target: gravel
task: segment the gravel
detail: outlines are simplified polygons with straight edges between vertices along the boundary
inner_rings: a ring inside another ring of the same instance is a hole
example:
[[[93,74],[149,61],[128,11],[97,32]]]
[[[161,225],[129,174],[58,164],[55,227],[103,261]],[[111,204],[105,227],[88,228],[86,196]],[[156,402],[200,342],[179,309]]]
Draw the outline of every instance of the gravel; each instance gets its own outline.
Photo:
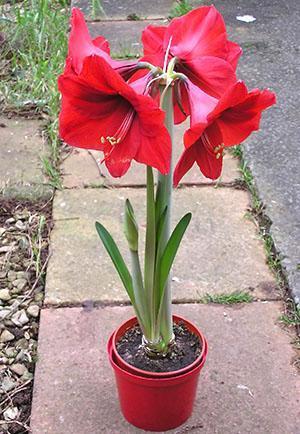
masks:
[[[30,419],[32,387],[34,372],[34,366],[37,354],[38,321],[40,310],[43,304],[45,268],[47,261],[47,254],[49,234],[51,227],[51,204],[20,202],[16,203],[0,198],[0,434],[8,432],[12,434],[27,433]]]

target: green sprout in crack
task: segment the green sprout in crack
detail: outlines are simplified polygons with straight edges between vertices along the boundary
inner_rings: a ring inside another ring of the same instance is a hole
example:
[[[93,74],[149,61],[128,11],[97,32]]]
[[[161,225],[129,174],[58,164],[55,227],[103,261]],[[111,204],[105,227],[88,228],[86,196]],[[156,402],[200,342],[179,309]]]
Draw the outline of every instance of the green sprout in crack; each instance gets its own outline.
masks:
[[[193,9],[189,1],[187,0],[176,0],[175,3],[174,3],[170,13],[169,18],[179,17],[186,14],[187,13]]]
[[[253,301],[254,300],[253,296],[249,293],[245,291],[235,291],[231,293],[210,294],[206,294],[201,301],[206,304],[211,303],[218,304],[222,304],[229,305],[241,303],[249,303]]]
[[[300,306],[298,306],[294,303],[290,301],[290,305],[286,313],[279,318],[280,321],[287,326],[292,327],[300,327]]]

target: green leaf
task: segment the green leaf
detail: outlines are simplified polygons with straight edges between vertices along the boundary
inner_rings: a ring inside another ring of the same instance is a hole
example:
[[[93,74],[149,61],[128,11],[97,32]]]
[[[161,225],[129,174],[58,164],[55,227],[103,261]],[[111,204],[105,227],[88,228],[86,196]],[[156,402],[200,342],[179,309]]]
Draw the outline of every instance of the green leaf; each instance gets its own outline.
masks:
[[[159,219],[157,223],[157,239],[159,244],[160,238],[161,240],[161,235],[165,224],[167,212],[168,211],[168,207],[166,206]]]
[[[173,231],[171,236],[168,241],[163,253],[161,259],[159,263],[159,286],[160,304],[163,297],[164,289],[173,263],[181,241],[184,234],[190,222],[192,215],[190,212],[181,219]]]
[[[125,206],[125,211],[124,232],[129,245],[130,250],[137,252],[138,250],[138,226],[135,217],[133,208],[129,200],[130,199],[126,199]]]
[[[96,221],[95,225],[99,236],[115,267],[121,279],[130,299],[131,303],[135,306],[135,300],[134,296],[132,278],[130,273],[117,246],[115,242],[110,234],[103,225]]]

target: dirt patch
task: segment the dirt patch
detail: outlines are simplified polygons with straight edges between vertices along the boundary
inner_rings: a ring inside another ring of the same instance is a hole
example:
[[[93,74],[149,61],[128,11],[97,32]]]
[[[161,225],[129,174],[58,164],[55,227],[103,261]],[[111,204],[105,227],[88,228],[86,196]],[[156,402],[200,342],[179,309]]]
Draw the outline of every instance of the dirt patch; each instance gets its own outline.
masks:
[[[30,420],[32,391],[34,371],[37,354],[37,344],[39,321],[39,315],[43,302],[45,273],[48,260],[48,250],[49,234],[52,226],[51,215],[52,205],[51,201],[31,203],[27,201],[21,202],[0,198],[0,433],[21,434],[30,432],[29,424]]]
[[[126,332],[122,338],[117,342],[117,350],[120,356],[128,363],[137,368],[153,372],[168,372],[178,370],[187,366],[194,362],[201,352],[202,347],[199,338],[188,330],[183,322],[174,325],[175,343],[170,352],[164,357],[155,359],[150,357],[146,354],[142,344],[142,333],[138,325],[136,326]]]

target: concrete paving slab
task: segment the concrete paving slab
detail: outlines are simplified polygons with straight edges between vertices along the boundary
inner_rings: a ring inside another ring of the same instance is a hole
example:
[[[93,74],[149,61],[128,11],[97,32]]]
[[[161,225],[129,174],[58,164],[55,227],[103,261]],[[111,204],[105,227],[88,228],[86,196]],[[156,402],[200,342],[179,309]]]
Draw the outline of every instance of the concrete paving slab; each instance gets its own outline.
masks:
[[[278,326],[277,320],[281,312],[281,302],[247,304],[237,308],[201,305],[174,305],[174,311],[192,321],[202,329],[209,342],[209,352],[207,362],[201,374],[193,416],[186,424],[170,433],[181,434],[188,432],[211,434],[297,434],[299,430],[299,415],[300,378],[291,362],[295,354],[290,344],[291,337]],[[123,321],[132,315],[131,307],[113,307],[86,311],[79,308],[46,309],[42,310],[39,335],[38,360],[36,365],[31,422],[32,434],[131,434],[144,432],[133,427],[126,422],[120,413],[112,370],[107,360],[106,343],[111,332]]]
[[[114,20],[118,20],[135,19],[140,20],[138,19],[155,18],[153,19],[168,17],[170,13],[173,4],[173,0],[153,0],[150,2],[147,0],[100,0],[98,6],[96,1],[93,2],[89,0],[72,0],[72,7],[79,7],[89,19]]]
[[[238,290],[250,290],[256,297],[267,298],[276,298],[276,284],[265,262],[265,257],[262,244],[258,237],[254,224],[244,217],[248,206],[248,194],[240,190],[225,188],[202,187],[202,188],[191,187],[174,191],[174,222],[179,220],[187,211],[193,212],[193,218],[175,262],[173,276],[173,292],[175,301],[199,300],[204,294],[229,293]],[[113,266],[96,233],[94,226],[96,219],[103,223],[112,234],[128,262],[127,245],[122,230],[125,198],[130,198],[136,213],[140,228],[140,239],[144,240],[145,230],[145,189],[127,189],[117,190],[99,189],[67,190],[57,193],[54,201],[53,216],[55,225],[51,235],[52,255],[48,265],[45,304],[60,304],[81,303],[86,300],[105,303],[127,301],[127,296]]]
[[[166,21],[162,20],[146,20],[142,21],[109,21],[89,22],[89,29],[91,34],[94,38],[100,35],[104,36],[109,42],[112,56],[122,58],[132,56],[138,56],[142,54],[143,50],[141,39],[141,31],[147,26],[151,24],[162,25],[166,24]]]
[[[40,134],[41,122],[36,120],[20,119],[11,119],[0,117],[0,132],[1,136],[0,145],[0,192],[6,196],[20,198],[22,197],[31,199],[51,196],[53,189],[47,183],[47,181],[43,173],[42,168],[41,158],[48,153],[47,146],[42,138]]]
[[[103,158],[102,152],[75,149],[63,163],[62,168],[64,175],[64,186],[70,188],[76,187],[104,185],[111,186],[144,186],[146,182],[146,170],[145,166],[134,162],[126,175],[121,178],[113,178],[109,173],[104,164],[99,164]],[[224,164],[221,177],[217,181],[213,181],[203,176],[196,164],[193,167],[185,176],[182,180],[182,184],[191,185],[217,184],[222,183],[226,184],[235,182],[240,176],[240,172],[238,168],[238,160],[228,153],[224,156]],[[189,126],[189,121],[174,127],[174,165],[177,162],[183,150],[183,146],[182,139],[184,132]]]
[[[96,187],[102,187],[106,183],[106,179],[103,177],[99,163],[101,160],[100,152],[82,149],[72,148],[69,155],[67,157],[63,162],[61,166],[61,170],[63,178],[63,184],[64,188],[75,188]]]

